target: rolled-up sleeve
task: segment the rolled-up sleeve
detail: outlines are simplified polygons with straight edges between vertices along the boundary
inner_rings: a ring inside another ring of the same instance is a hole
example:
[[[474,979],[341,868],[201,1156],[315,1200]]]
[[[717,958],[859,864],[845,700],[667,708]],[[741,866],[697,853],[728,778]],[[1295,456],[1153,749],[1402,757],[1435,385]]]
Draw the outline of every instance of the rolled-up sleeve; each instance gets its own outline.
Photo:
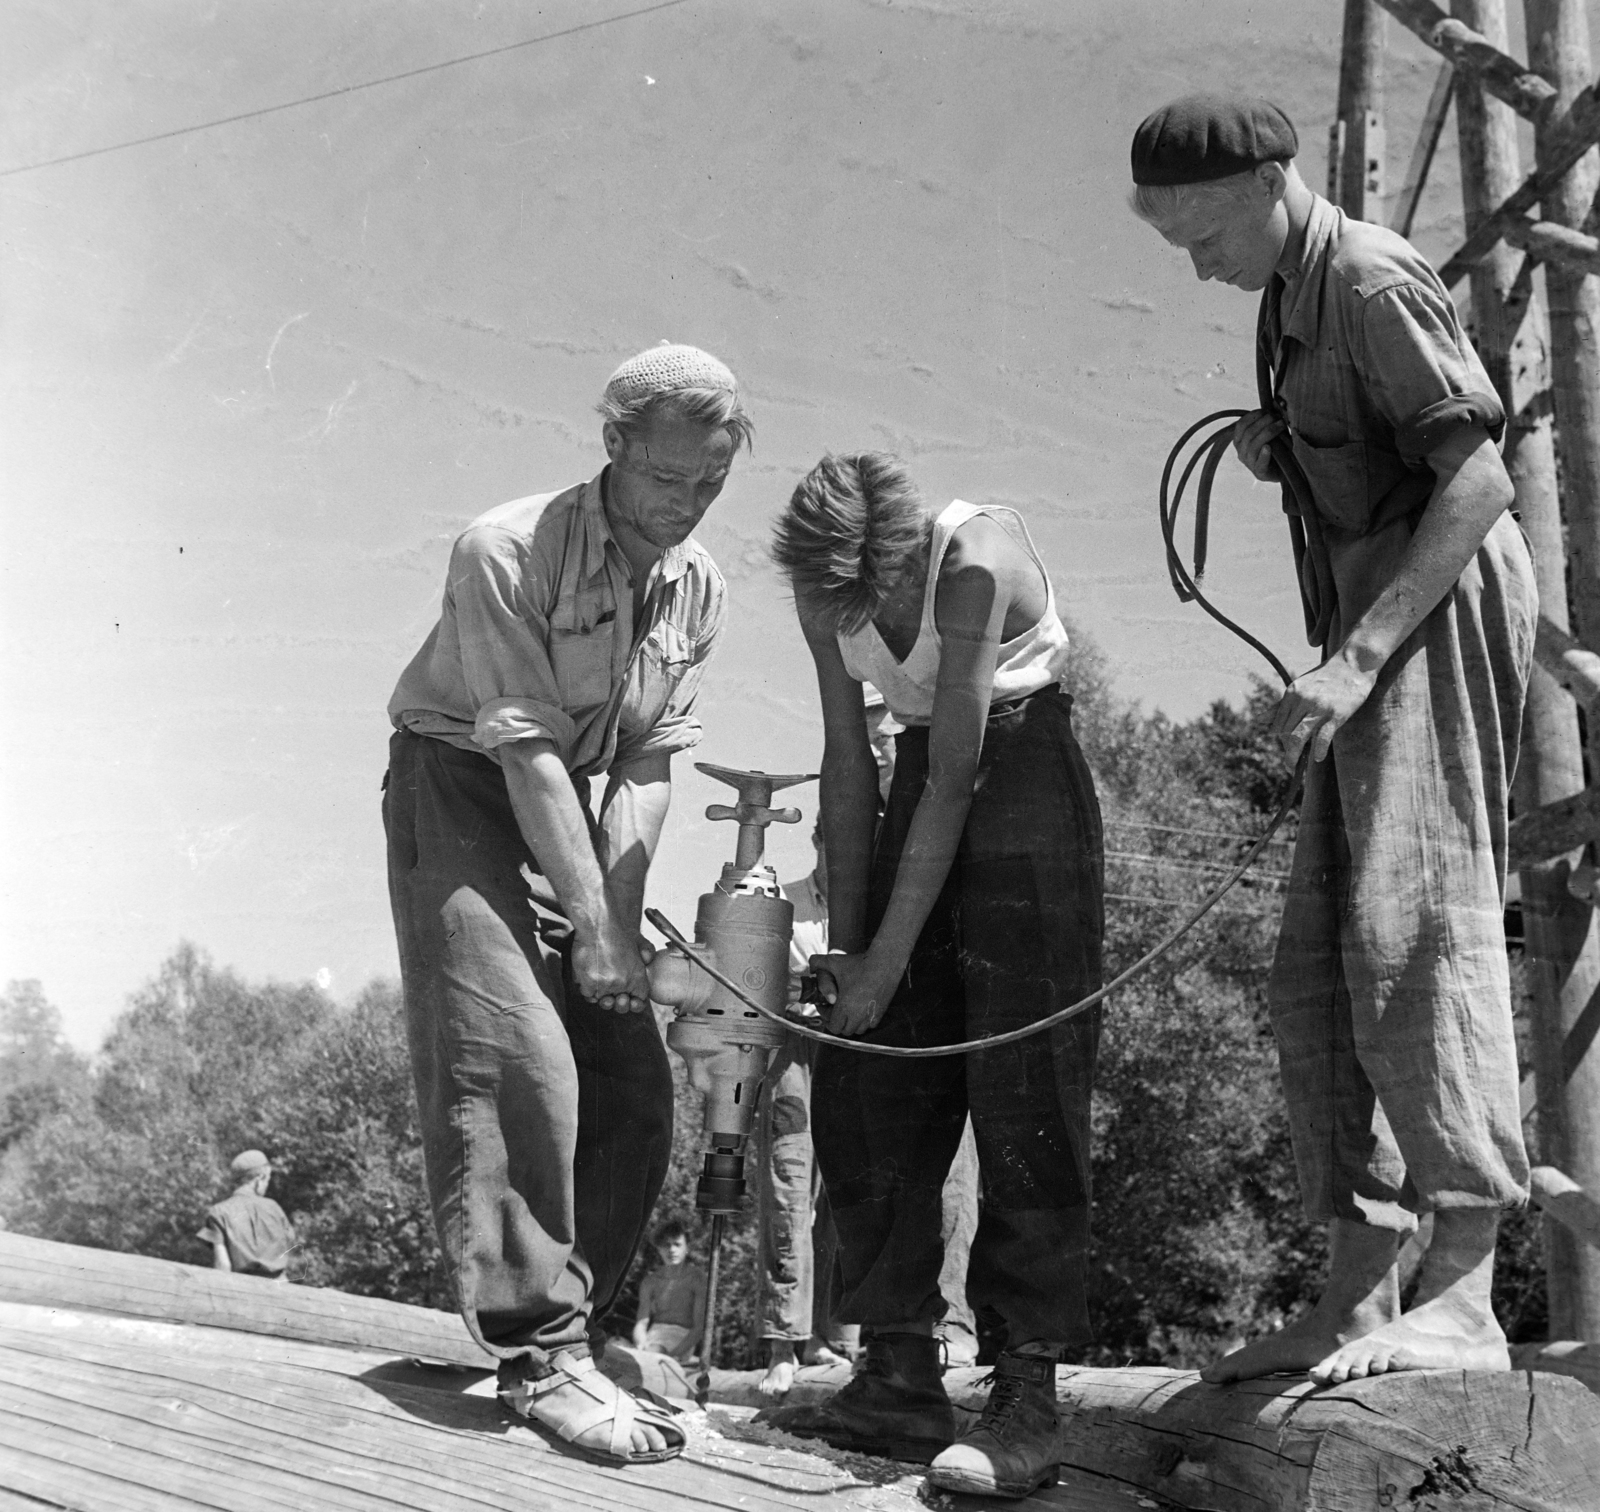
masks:
[[[456,543],[449,567],[448,590],[453,603],[462,671],[468,695],[476,709],[473,736],[474,743],[491,750],[510,741],[531,738],[551,739],[565,760],[570,756],[576,734],[575,722],[563,709],[550,656],[548,611],[533,600],[539,580],[526,543],[513,533],[490,524],[469,529]]]
[[[1363,306],[1361,369],[1371,404],[1394,431],[1396,449],[1408,464],[1416,466],[1456,430],[1477,427],[1498,442],[1504,430],[1505,413],[1480,363],[1466,343],[1449,298],[1411,280],[1370,295]]]
[[[640,689],[647,702],[659,703],[660,711],[646,729],[632,733],[619,726],[614,768],[650,755],[675,753],[699,745],[703,731],[696,712],[704,673],[724,631],[727,615],[727,589],[720,573],[708,558],[703,558],[680,614],[665,620],[650,633],[641,658],[640,675],[646,685]],[[648,682],[657,678],[662,689],[652,701]]]

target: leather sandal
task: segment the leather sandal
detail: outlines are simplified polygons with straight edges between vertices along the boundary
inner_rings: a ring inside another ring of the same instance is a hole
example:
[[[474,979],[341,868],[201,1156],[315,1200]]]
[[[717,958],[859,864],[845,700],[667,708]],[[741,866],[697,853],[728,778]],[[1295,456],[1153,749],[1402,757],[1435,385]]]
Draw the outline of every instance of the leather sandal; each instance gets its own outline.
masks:
[[[600,1463],[610,1465],[632,1465],[661,1462],[679,1456],[686,1445],[686,1434],[665,1416],[644,1406],[599,1371],[591,1358],[561,1350],[550,1356],[548,1373],[501,1386],[498,1395],[506,1407],[518,1417],[553,1434],[572,1449]],[[632,1448],[631,1431],[636,1423],[654,1428],[666,1441],[668,1447],[659,1451],[637,1451]],[[579,1442],[580,1437],[610,1422],[609,1446]]]

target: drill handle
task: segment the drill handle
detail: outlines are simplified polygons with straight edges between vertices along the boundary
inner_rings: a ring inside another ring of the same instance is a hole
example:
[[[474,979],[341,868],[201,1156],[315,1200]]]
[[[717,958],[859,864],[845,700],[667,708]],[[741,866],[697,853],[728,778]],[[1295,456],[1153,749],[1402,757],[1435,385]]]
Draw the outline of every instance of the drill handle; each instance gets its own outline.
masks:
[[[768,807],[742,803],[738,805],[711,804],[706,809],[706,818],[713,821],[732,820],[744,824],[766,825],[775,822],[789,824],[798,823],[803,815],[798,808],[773,809]]]

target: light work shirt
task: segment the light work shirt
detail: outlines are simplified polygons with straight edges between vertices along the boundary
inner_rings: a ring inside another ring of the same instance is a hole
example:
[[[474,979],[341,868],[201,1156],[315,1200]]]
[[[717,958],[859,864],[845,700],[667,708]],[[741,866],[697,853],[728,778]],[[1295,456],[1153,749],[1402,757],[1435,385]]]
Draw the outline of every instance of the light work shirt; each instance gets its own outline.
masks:
[[[294,1232],[291,1222],[277,1202],[247,1189],[241,1189],[208,1210],[206,1222],[196,1236],[209,1243],[225,1243],[232,1270],[238,1273],[275,1277],[285,1272],[288,1254],[294,1246]]]
[[[1383,227],[1351,219],[1327,200],[1315,195],[1296,268],[1273,282],[1263,334],[1280,411],[1289,423],[1295,455],[1306,472],[1325,522],[1360,534],[1425,505],[1435,481],[1425,457],[1459,427],[1479,427],[1498,441],[1506,419],[1492,383],[1462,328],[1453,302],[1429,264],[1405,239]]]
[[[1498,442],[1506,420],[1495,389],[1461,325],[1453,302],[1429,264],[1403,237],[1380,226],[1351,219],[1322,196],[1315,196],[1295,269],[1268,284],[1260,334],[1276,407],[1289,426],[1294,454],[1311,486],[1338,593],[1338,611],[1329,644],[1337,643],[1391,579],[1437,481],[1426,457],[1455,430],[1476,427]]]
[[[790,954],[790,970],[802,974],[810,970],[810,956],[828,952],[828,918],[827,903],[817,887],[814,872],[803,878],[781,884],[782,895],[793,905],[794,915]]]
[[[632,571],[605,520],[601,474],[585,484],[504,504],[479,517],[458,539],[451,553],[440,620],[399,680],[387,711],[398,728],[492,755],[509,740],[550,739],[573,777],[587,777],[650,755],[690,749],[702,736],[695,709],[703,671],[726,622],[726,584],[711,557],[692,539],[667,549],[651,571],[641,622],[635,625]]]

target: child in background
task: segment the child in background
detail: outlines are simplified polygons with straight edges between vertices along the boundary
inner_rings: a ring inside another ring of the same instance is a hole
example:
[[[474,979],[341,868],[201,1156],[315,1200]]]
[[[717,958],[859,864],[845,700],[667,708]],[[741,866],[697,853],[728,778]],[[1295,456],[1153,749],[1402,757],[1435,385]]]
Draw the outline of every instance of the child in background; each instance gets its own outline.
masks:
[[[703,1338],[706,1318],[707,1278],[703,1269],[689,1259],[688,1235],[683,1225],[674,1220],[661,1225],[653,1239],[661,1264],[646,1275],[640,1287],[637,1317],[632,1336],[634,1347],[667,1355],[685,1364],[697,1358]]]

